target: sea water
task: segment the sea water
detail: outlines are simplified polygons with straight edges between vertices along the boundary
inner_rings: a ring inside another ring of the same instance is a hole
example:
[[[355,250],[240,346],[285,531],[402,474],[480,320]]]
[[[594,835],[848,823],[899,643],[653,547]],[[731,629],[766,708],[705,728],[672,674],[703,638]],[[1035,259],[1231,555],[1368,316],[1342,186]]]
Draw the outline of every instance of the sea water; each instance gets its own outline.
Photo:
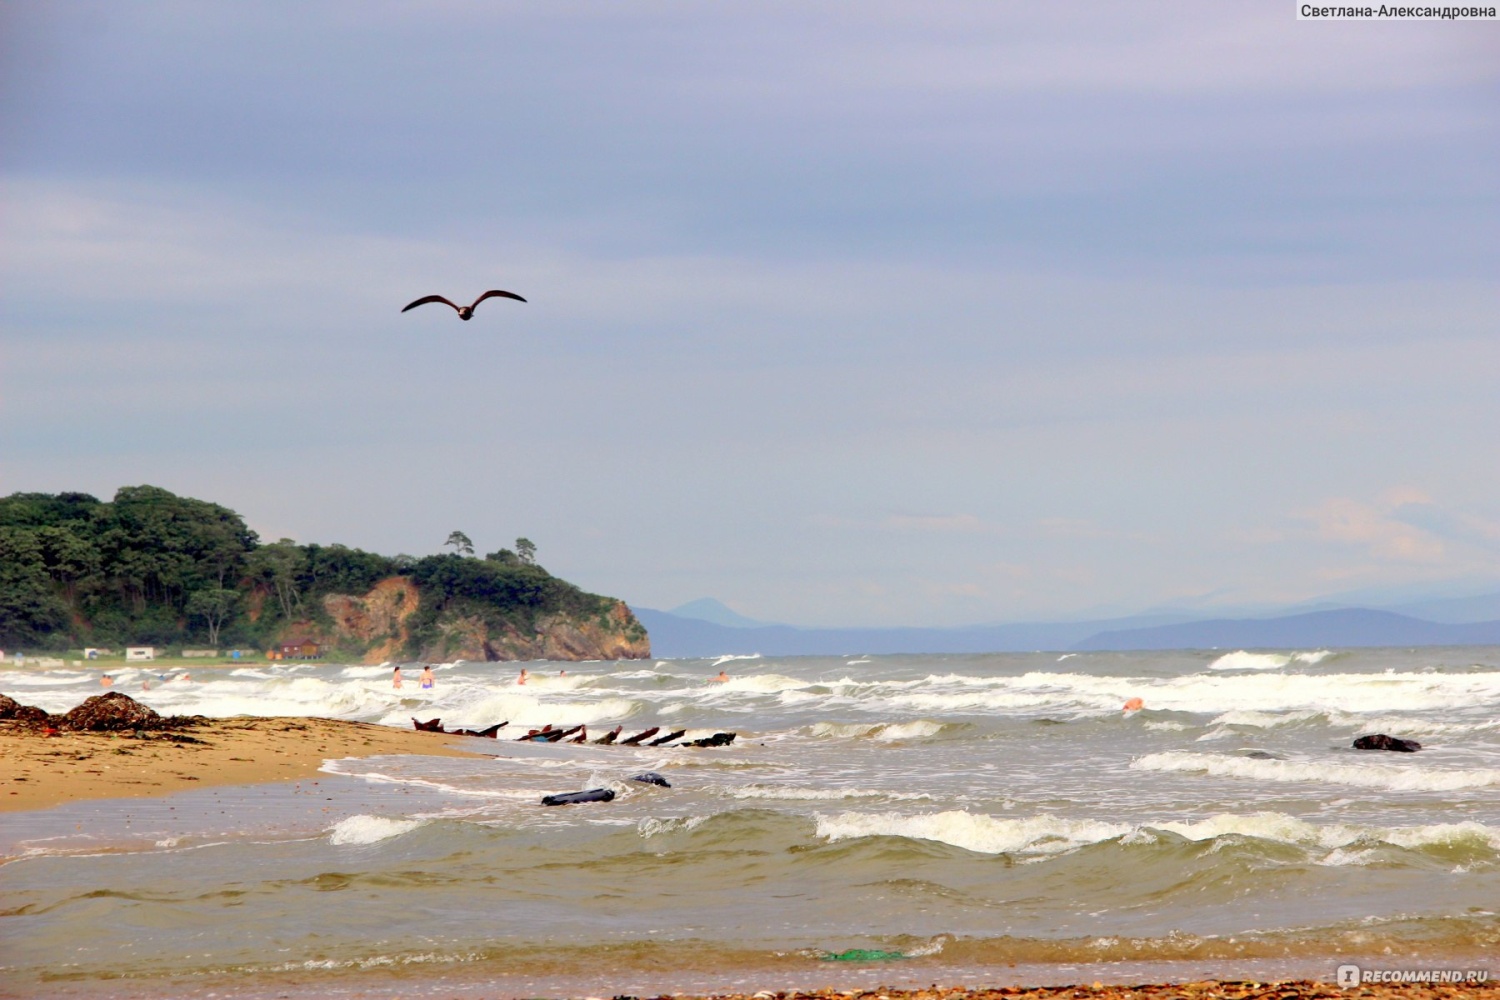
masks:
[[[1088,963],[1198,963],[1221,973],[1273,961],[1494,955],[1500,931],[1500,649],[1471,648],[815,657],[528,664],[529,683],[516,684],[516,664],[438,664],[435,689],[391,688],[390,667],[295,663],[198,671],[193,681],[162,680],[148,667],[117,673],[116,686],[164,714],[325,716],[409,727],[413,718],[475,729],[508,720],[499,740],[464,739],[479,759],[388,756],[328,761],[317,780],[78,804],[4,817],[0,846],[0,975],[15,993],[161,994],[309,988],[331,995],[363,975],[399,980],[413,996],[431,981],[570,983],[595,993],[629,982],[777,985],[776,975],[829,961],[827,982],[849,981],[841,957],[881,959],[872,984],[939,969],[1078,968]],[[729,747],[691,748],[518,743],[504,737],[546,724],[609,729],[737,733]],[[58,712],[99,691],[94,671],[5,669],[0,691]],[[1421,741],[1419,754],[1353,751],[1350,741],[1373,731]],[[613,802],[543,809],[542,795],[600,787],[615,791]],[[665,776],[670,789],[631,780],[645,770]]]

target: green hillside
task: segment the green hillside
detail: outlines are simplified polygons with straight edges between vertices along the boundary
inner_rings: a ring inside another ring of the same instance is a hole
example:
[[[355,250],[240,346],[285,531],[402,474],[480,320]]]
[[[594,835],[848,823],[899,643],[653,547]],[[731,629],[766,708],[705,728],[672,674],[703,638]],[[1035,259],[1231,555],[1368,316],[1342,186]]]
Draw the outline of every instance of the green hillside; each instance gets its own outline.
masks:
[[[477,559],[460,533],[449,538],[456,551],[423,557],[385,556],[339,545],[300,545],[287,539],[263,545],[238,514],[218,504],[179,496],[157,486],[122,487],[109,503],[81,493],[17,493],[0,500],[0,648],[42,650],[133,645],[271,648],[286,640],[312,638],[348,658],[453,657],[475,659],[612,658],[650,655],[645,631],[620,601],[585,592],[536,565],[530,542]]]

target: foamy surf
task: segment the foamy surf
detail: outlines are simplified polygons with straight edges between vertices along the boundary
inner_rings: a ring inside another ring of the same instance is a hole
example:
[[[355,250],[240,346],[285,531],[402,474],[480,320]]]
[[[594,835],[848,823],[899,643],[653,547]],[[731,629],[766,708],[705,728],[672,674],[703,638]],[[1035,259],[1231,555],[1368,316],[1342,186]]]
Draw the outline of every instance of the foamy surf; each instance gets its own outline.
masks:
[[[78,981],[128,977],[147,994],[158,979],[283,960],[334,994],[338,968],[380,968],[405,940],[415,953],[477,953],[476,966],[508,968],[540,939],[558,943],[548,962],[630,954],[680,961],[683,947],[700,947],[705,964],[727,954],[785,955],[861,942],[909,955],[932,940],[950,940],[943,959],[1205,955],[1202,949],[1254,946],[1281,956],[1290,940],[1317,957],[1373,949],[1494,951],[1500,880],[1500,714],[1500,651],[1284,650],[1285,664],[1264,670],[1212,668],[1227,652],[835,657],[725,661],[732,684],[710,683],[716,660],[529,665],[534,682],[516,685],[517,664],[456,663],[440,670],[434,691],[391,690],[389,667],[310,663],[193,669],[193,683],[158,683],[150,672],[120,671],[116,687],[167,713],[332,715],[410,727],[412,716],[476,728],[510,717],[513,736],[530,723],[644,730],[739,733],[733,747],[601,747],[465,740],[483,759],[396,755],[327,761],[317,784],[202,789],[173,796],[11,814],[0,834],[0,889],[12,903],[6,942],[30,982],[65,966]],[[99,691],[97,671],[5,671],[24,701],[58,712]],[[1368,731],[1411,736],[1431,749],[1415,755],[1355,753],[1348,743]],[[166,955],[140,917],[193,929],[191,962]],[[613,802],[544,809],[543,795],[595,786],[617,791]],[[48,857],[22,857],[6,841],[48,848]],[[631,780],[652,769],[670,780],[669,789]],[[690,923],[699,944],[662,940]],[[1137,696],[1146,709],[1127,719],[1120,706]],[[270,953],[260,929],[279,935]]]
[[[1444,792],[1500,786],[1500,769],[1440,769],[1411,764],[1393,765],[1374,762],[1351,764],[1328,761],[1315,762],[1265,759],[1184,751],[1170,751],[1142,756],[1130,763],[1132,770],[1190,773],[1282,783],[1319,782],[1399,792]]]
[[[357,815],[341,820],[329,829],[329,842],[335,845],[368,845],[405,834],[425,824],[422,820],[400,820],[368,815]]]

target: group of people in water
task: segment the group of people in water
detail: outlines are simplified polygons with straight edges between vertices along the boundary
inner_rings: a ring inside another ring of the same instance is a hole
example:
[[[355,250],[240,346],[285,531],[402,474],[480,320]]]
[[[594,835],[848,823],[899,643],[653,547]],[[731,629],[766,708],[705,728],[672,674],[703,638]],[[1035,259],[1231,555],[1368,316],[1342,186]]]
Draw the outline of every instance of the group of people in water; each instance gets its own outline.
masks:
[[[424,664],[419,680],[419,688],[426,690],[434,689],[435,681],[431,664]],[[393,669],[392,685],[393,689],[399,690],[403,688],[403,677],[402,668],[398,665]],[[530,677],[528,669],[522,666],[516,679],[515,683],[522,686],[526,685]],[[721,670],[717,676],[710,678],[710,682],[719,683],[729,682],[730,678],[725,671]],[[566,669],[561,669],[558,677],[566,677],[567,673]]]
[[[431,664],[424,664],[418,679],[419,687],[424,690],[432,690],[435,686],[435,679]],[[398,690],[403,689],[403,678],[402,669],[399,665],[394,668],[392,680],[392,688]]]
[[[192,681],[189,673],[185,671],[169,679],[165,674],[158,675],[158,680],[165,682],[170,680],[183,681]],[[113,687],[116,679],[110,674],[106,673],[101,675],[99,682],[101,687],[108,689]],[[142,690],[148,692],[151,688],[151,681],[148,675],[142,682]]]

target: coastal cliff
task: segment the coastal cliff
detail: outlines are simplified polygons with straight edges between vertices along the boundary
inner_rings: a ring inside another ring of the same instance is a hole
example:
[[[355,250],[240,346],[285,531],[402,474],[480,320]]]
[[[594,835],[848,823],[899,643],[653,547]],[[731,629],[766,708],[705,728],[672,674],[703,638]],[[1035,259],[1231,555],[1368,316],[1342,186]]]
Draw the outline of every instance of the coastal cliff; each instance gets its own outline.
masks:
[[[536,545],[521,537],[509,548],[477,558],[468,536],[455,530],[445,544],[455,551],[422,557],[381,555],[342,545],[300,544],[288,538],[263,544],[238,513],[216,504],[175,495],[156,486],[122,487],[111,502],[80,493],[16,494],[0,499],[0,649],[54,650],[147,645],[161,649],[226,647],[363,661],[465,659],[478,661],[645,658],[651,655],[648,633],[622,601],[590,593],[551,574],[536,562]]]
[[[424,660],[519,661],[542,659],[575,661],[649,658],[649,636],[624,602],[605,598],[586,615],[567,610],[544,610],[516,619],[472,601],[424,617],[422,591],[411,577],[399,576],[382,580],[365,595],[327,594],[321,603],[327,620],[304,619],[286,626],[287,641],[309,637],[335,651],[372,664],[407,658]]]

